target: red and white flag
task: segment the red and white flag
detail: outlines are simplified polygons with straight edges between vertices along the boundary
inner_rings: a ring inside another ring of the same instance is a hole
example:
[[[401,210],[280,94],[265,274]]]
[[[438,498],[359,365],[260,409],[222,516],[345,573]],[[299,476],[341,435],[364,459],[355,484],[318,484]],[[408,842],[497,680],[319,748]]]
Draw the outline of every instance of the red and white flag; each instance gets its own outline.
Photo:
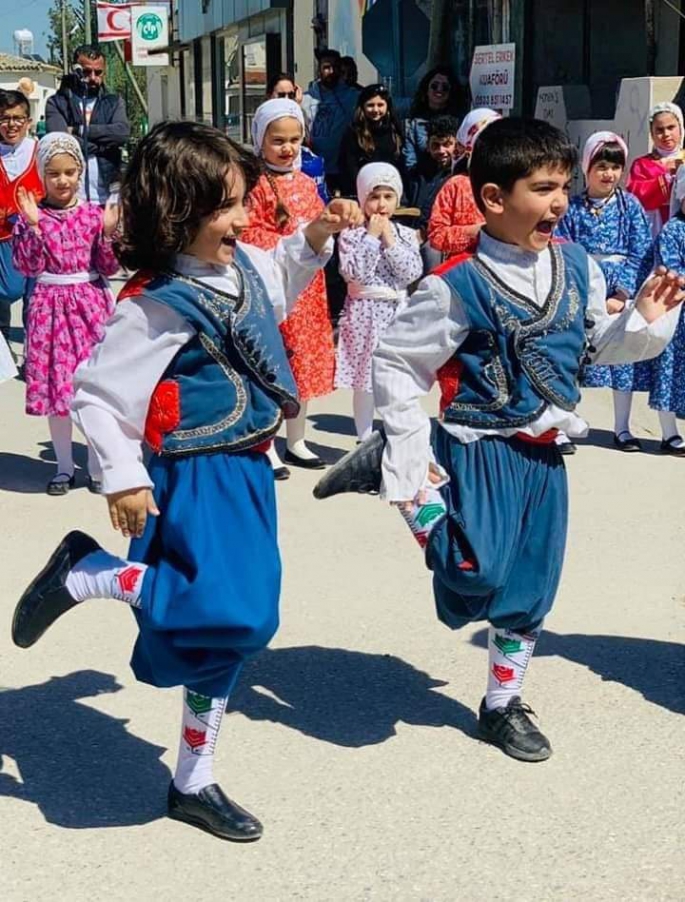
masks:
[[[131,9],[129,4],[97,2],[98,41],[102,43],[110,41],[131,39]]]

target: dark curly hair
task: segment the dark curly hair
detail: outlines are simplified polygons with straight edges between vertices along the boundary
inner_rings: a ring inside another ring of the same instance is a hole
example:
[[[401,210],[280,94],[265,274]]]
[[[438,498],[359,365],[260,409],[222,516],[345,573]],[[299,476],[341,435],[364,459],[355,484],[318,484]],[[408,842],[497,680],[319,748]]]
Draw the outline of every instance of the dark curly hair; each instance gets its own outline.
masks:
[[[246,195],[253,189],[259,176],[260,168],[256,157],[228,138],[219,130],[201,123],[166,121],[155,126],[136,148],[123,179],[120,193],[122,209],[121,227],[122,235],[115,245],[116,254],[121,263],[129,269],[165,270],[171,268],[175,256],[192,243],[205,219],[221,209],[228,200],[226,176],[231,169],[239,169],[244,176]]]
[[[440,110],[440,114],[452,115],[461,117],[467,107],[465,93],[457,81],[452,69],[448,66],[438,65],[427,72],[421,80],[414,95],[409,113],[408,119],[429,118],[436,113],[429,108],[428,93],[429,86],[436,75],[441,75],[449,81],[450,89],[448,101],[445,107]]]

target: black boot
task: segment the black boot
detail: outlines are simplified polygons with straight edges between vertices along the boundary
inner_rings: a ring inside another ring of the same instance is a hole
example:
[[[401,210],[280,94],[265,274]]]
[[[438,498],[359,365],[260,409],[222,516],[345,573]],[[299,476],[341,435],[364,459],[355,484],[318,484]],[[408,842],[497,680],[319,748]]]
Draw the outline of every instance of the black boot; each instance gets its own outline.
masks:
[[[318,482],[313,491],[314,497],[320,500],[337,494],[350,492],[371,493],[380,491],[382,478],[381,463],[386,440],[384,431],[377,431],[334,464]]]
[[[481,739],[498,746],[508,755],[518,760],[534,762],[547,760],[552,754],[551,744],[535,725],[528,715],[536,713],[528,706],[523,704],[520,697],[514,696],[509,702],[506,708],[498,708],[488,711],[485,704],[485,699],[482,700],[479,713],[479,734]]]
[[[172,818],[200,828],[220,838],[238,842],[248,842],[257,840],[262,836],[263,828],[259,820],[226,796],[217,784],[212,784],[204,788],[197,793],[183,794],[177,789],[172,781],[169,788],[168,799],[168,816]]]
[[[79,531],[72,531],[64,537],[44,568],[24,592],[15,610],[12,625],[12,639],[17,646],[27,648],[33,645],[43,634],[52,623],[77,603],[68,592],[65,584],[68,573],[82,558],[95,551],[101,550],[101,546],[89,536]]]

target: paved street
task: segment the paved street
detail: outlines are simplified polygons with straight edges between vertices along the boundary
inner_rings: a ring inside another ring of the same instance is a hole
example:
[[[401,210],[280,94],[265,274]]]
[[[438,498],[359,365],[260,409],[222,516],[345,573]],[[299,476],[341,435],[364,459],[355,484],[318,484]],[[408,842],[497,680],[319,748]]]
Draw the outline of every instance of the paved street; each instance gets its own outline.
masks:
[[[129,609],[115,601],[91,601],[59,622],[34,649],[25,652],[10,645],[9,626],[16,599],[65,531],[78,526],[122,554],[125,544],[108,526],[103,502],[81,487],[66,498],[47,498],[43,487],[52,472],[45,421],[23,416],[23,385],[0,385],[0,495],[2,582],[0,593],[0,819],[1,829],[0,898],[6,902],[223,899],[232,900],[484,900],[674,900],[683,898],[683,761],[685,573],[685,462],[656,455],[656,416],[639,402],[634,422],[650,453],[624,456],[610,449],[610,396],[589,392],[583,410],[600,429],[569,464],[572,504],[570,547],[560,596],[529,674],[526,697],[539,714],[556,752],[547,764],[520,764],[474,739],[475,717],[487,674],[482,625],[452,634],[433,617],[429,574],[400,517],[374,498],[344,497],[319,504],[310,495],[316,476],[300,471],[278,488],[285,573],[281,629],[272,648],[248,668],[220,736],[216,772],[225,789],[265,821],[265,837],[254,846],[234,846],[163,818],[165,794],[175,758],[181,706],[179,693],[136,684],[127,665],[135,629]],[[330,459],[353,445],[349,395],[340,393],[313,406],[313,438]]]

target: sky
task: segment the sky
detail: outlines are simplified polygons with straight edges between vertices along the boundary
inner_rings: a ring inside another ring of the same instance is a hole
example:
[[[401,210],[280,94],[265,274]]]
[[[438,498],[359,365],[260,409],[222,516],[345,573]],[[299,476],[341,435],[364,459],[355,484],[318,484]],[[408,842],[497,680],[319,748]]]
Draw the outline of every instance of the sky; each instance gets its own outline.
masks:
[[[0,51],[13,53],[13,41],[12,34],[17,29],[26,28],[34,33],[34,51],[47,58],[46,39],[44,33],[48,28],[47,10],[52,6],[52,0],[0,0]]]

